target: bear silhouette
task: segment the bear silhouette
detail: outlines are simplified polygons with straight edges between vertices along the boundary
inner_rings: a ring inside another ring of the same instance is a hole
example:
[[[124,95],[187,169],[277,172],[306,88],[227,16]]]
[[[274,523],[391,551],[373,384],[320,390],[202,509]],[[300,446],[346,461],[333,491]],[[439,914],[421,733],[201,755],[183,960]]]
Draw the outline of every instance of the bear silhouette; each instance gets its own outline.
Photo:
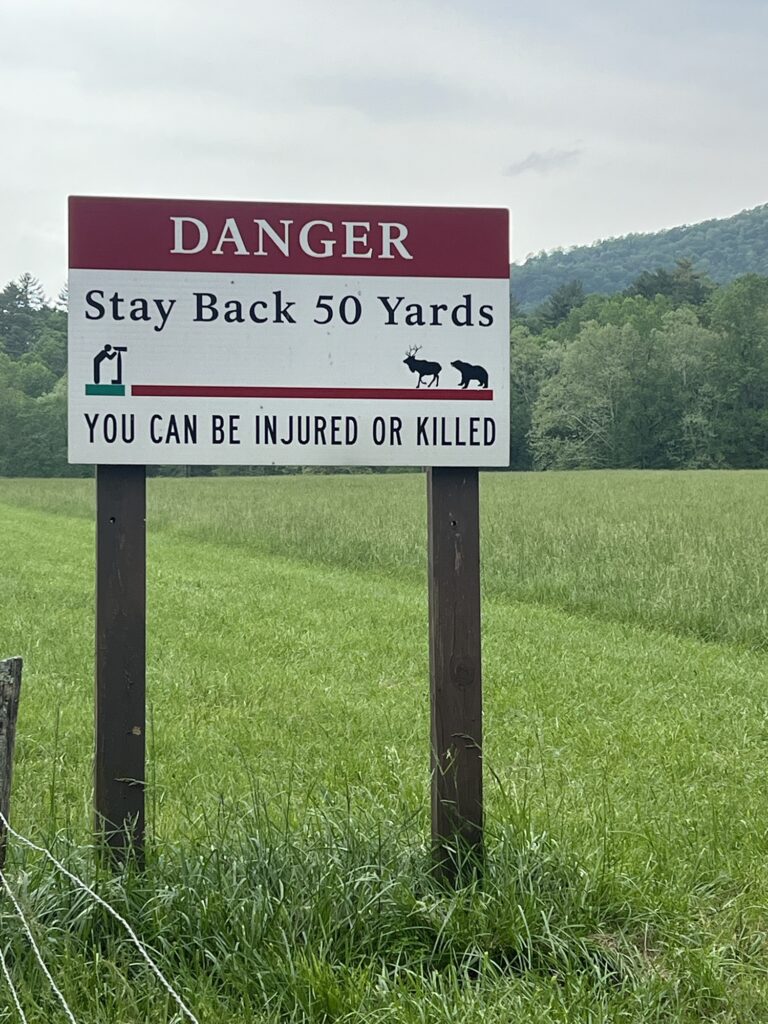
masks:
[[[460,360],[455,360],[450,364],[460,372],[461,376],[459,387],[465,389],[469,386],[470,381],[477,380],[481,388],[488,388],[488,372],[484,367],[467,363]]]

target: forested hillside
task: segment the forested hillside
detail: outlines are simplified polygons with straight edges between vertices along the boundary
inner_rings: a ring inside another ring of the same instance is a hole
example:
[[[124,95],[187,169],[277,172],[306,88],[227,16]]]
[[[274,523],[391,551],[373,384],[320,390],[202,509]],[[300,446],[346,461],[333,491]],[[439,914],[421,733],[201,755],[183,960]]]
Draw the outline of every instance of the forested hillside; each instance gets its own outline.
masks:
[[[513,469],[587,468],[656,468],[695,467],[768,468],[768,276],[748,274],[719,287],[683,259],[672,268],[643,271],[623,293],[611,296],[586,295],[579,284],[565,284],[531,313],[514,313],[510,336]],[[88,475],[91,467],[66,465],[66,316],[63,295],[57,305],[46,302],[35,280],[27,274],[0,292],[0,476]],[[195,467],[195,473],[275,472],[269,469]],[[164,472],[183,473],[184,467],[169,467]]]
[[[537,254],[520,265],[513,265],[511,285],[513,298],[526,310],[546,300],[561,286],[578,280],[587,293],[613,294],[626,288],[645,270],[652,268],[671,269],[679,259],[691,260],[699,271],[718,283],[726,283],[746,273],[768,274],[768,203],[725,219],[715,219],[647,234],[632,234],[571,249]]]

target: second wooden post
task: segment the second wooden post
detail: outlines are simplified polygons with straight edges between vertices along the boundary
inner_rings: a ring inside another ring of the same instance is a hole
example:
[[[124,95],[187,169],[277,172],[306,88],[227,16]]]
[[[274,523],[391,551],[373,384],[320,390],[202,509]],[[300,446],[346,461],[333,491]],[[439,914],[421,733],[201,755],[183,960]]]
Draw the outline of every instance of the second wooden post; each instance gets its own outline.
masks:
[[[478,470],[474,468],[434,468],[427,471],[428,506],[429,600],[432,774],[432,838],[435,864],[437,871],[452,882],[469,876],[481,866],[483,851],[482,710]]]

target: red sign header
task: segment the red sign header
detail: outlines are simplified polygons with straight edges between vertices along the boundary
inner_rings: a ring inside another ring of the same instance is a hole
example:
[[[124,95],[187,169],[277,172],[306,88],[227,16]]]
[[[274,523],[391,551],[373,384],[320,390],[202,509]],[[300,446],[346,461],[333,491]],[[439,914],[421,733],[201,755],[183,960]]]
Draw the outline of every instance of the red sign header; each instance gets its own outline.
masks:
[[[69,264],[72,269],[320,275],[462,278],[507,278],[509,274],[509,217],[506,209],[374,206],[92,197],[69,197]]]

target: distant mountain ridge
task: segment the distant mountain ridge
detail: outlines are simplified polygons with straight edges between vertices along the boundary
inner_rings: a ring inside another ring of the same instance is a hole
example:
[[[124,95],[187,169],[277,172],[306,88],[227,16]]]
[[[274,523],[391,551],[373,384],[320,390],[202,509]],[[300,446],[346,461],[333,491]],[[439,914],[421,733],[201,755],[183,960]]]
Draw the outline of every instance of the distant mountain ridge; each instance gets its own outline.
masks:
[[[511,266],[511,293],[525,310],[544,302],[558,287],[576,280],[581,281],[585,292],[610,294],[624,290],[644,271],[673,267],[678,259],[691,259],[697,270],[706,273],[717,283],[724,284],[746,273],[768,274],[768,203],[726,218],[714,219],[691,225],[684,225],[652,233],[636,233],[566,250],[557,250],[532,256],[522,264]]]

